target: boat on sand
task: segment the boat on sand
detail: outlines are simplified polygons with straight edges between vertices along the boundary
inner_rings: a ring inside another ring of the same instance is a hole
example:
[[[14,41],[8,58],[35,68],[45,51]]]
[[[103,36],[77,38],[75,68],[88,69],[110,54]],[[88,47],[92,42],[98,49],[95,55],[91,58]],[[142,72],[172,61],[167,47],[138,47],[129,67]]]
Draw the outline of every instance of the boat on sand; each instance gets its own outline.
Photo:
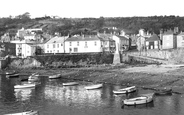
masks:
[[[113,93],[116,94],[121,94],[130,93],[136,91],[136,87],[134,86],[130,86],[132,87],[122,88],[124,89],[113,90]]]
[[[100,84],[95,84],[87,86],[85,86],[85,89],[89,90],[102,88],[103,84],[102,83]]]
[[[49,79],[56,79],[61,77],[61,74],[57,74],[55,75],[51,75],[50,74]]]
[[[69,86],[78,85],[80,83],[76,82],[67,82],[62,84],[64,85],[62,86]]]
[[[29,111],[17,113],[5,114],[3,115],[38,115],[38,111],[35,111],[31,110]]]
[[[137,97],[123,100],[124,105],[135,105],[144,104],[152,102],[154,97],[154,93],[150,93],[146,94],[143,94]]]

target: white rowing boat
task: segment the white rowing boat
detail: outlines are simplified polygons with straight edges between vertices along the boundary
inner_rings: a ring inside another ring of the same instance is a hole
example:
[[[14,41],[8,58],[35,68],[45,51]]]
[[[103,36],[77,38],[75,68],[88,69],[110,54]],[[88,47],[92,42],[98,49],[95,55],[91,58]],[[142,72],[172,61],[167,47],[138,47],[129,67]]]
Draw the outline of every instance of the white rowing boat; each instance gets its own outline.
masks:
[[[3,115],[38,115],[38,111],[31,111],[33,110],[24,112],[17,113],[5,114]]]
[[[14,88],[17,89],[26,88],[30,88],[35,87],[36,84],[25,84],[21,85],[15,85]]]
[[[123,103],[126,105],[134,105],[145,104],[153,101],[154,95],[154,93],[149,93],[151,94],[143,94],[140,96],[133,98],[123,100]]]
[[[67,82],[62,84],[64,85],[62,86],[67,86],[78,85],[80,83],[76,82]]]
[[[92,84],[94,85],[85,86],[85,89],[89,90],[102,88],[103,84]]]
[[[130,93],[136,91],[136,87],[134,86],[130,86],[132,87],[129,87],[117,90],[113,90],[113,93],[116,94],[121,94]]]
[[[56,79],[61,77],[61,74],[57,74],[55,75],[51,75],[50,74],[49,79]]]

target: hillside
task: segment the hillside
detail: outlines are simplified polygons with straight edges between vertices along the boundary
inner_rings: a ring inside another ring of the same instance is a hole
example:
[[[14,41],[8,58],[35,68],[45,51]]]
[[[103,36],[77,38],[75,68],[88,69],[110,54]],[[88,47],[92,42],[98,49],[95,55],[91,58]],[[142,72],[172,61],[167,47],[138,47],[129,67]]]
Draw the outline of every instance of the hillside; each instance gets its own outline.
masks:
[[[87,34],[93,34],[96,32],[101,32],[112,33],[114,30],[111,28],[114,27],[118,28],[118,30],[123,29],[129,34],[136,34],[140,28],[142,28],[149,32],[158,34],[160,29],[172,29],[175,27],[179,27],[180,31],[184,31],[184,17],[168,16],[154,16],[150,17],[111,17],[107,18],[103,17],[97,18],[63,18],[57,19],[49,17],[44,17],[32,19],[23,17],[24,18],[10,18],[12,17],[4,18],[0,18],[0,36],[4,34],[6,32],[10,32],[17,29],[24,27],[25,28],[43,28],[44,31],[48,33],[53,34],[56,32],[58,32],[63,35],[74,34],[82,34],[80,33]]]

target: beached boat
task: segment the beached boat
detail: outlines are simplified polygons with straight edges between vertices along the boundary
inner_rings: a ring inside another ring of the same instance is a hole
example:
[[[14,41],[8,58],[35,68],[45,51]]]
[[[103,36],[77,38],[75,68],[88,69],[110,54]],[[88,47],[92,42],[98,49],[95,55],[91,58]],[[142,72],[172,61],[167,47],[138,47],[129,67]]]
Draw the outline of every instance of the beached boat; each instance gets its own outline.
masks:
[[[5,114],[3,115],[38,115],[38,111],[31,111],[33,110],[24,112],[17,113]]]
[[[147,94],[143,94],[137,97],[123,100],[124,105],[135,105],[144,104],[152,102],[154,97],[154,93],[151,93]]]
[[[64,85],[62,86],[69,86],[78,85],[80,83],[76,82],[67,82],[62,84]]]
[[[6,74],[4,75],[10,75],[18,73],[15,71],[8,71],[4,73]]]
[[[19,74],[17,73],[13,74],[6,75],[7,78],[18,77],[19,77]]]
[[[39,74],[34,74],[36,73],[32,74],[32,75],[28,77],[28,81],[31,82],[38,81],[39,80],[38,76],[39,78]]]
[[[57,74],[55,75],[51,75],[50,74],[49,79],[56,79],[61,77],[61,74]]]
[[[14,86],[15,89],[28,88],[35,87],[36,84],[31,83],[29,84],[17,85]]]
[[[130,86],[132,87],[129,87],[117,90],[113,90],[113,93],[116,94],[121,94],[130,93],[136,91],[136,87],[134,86]]]
[[[92,84],[94,85],[85,86],[85,89],[89,90],[102,88],[103,84]]]
[[[172,89],[158,89],[160,90],[156,90],[155,95],[159,96],[164,95],[172,95]]]

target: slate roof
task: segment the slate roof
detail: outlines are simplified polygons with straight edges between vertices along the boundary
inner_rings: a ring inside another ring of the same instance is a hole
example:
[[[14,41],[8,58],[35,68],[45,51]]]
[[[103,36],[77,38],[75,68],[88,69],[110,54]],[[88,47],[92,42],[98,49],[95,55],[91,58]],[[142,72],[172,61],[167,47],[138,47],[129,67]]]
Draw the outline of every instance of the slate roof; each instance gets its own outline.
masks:
[[[180,36],[184,36],[184,32],[179,33],[181,34],[177,34]]]
[[[56,36],[50,39],[50,40],[46,42],[46,44],[57,43],[64,43],[64,41],[68,38],[66,37],[60,37]]]
[[[151,41],[149,42],[153,41],[157,41],[160,40],[158,36],[155,34],[152,35],[152,36],[146,39],[146,41]]]
[[[112,40],[112,35],[110,34],[103,34],[99,33],[98,36],[105,41],[109,41]]]
[[[122,40],[129,40],[129,39],[123,36],[115,35],[118,37]]]
[[[168,30],[164,32],[163,35],[170,35],[175,33],[171,30]]]
[[[92,36],[75,36],[67,38],[66,41],[88,41],[99,40],[103,40],[99,37],[94,35]]]

